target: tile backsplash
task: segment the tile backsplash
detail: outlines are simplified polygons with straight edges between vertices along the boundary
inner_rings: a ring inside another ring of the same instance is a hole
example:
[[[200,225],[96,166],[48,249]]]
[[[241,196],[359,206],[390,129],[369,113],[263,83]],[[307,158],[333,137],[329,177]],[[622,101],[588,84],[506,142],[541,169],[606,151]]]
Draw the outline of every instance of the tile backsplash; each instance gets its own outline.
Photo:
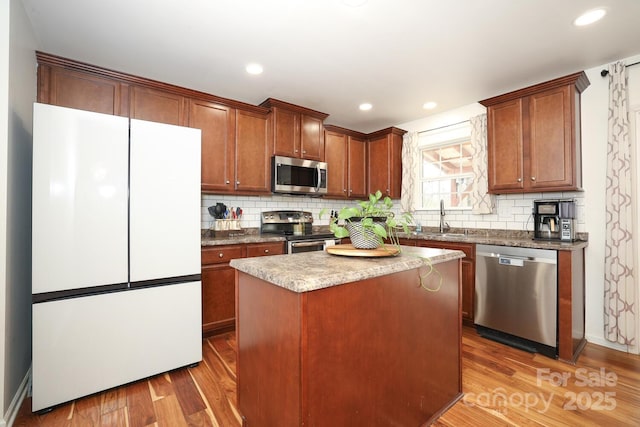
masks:
[[[452,228],[467,228],[533,231],[533,200],[544,199],[572,198],[576,200],[577,218],[577,232],[587,232],[584,221],[585,216],[584,197],[584,192],[568,192],[566,193],[541,193],[502,195],[497,196],[497,206],[496,213],[483,215],[472,214],[469,210],[446,210],[445,220]],[[305,196],[274,195],[270,196],[240,196],[203,194],[201,198],[201,227],[206,230],[212,226],[213,217],[208,213],[208,207],[220,202],[230,207],[241,207],[243,211],[241,222],[241,228],[260,228],[260,213],[264,211],[277,210],[302,210],[311,212],[314,217],[314,225],[327,225],[329,221],[329,212],[354,203],[354,201],[330,200]],[[433,210],[414,212],[414,221],[425,227],[437,227],[440,221],[439,211]],[[323,207],[328,211],[321,220],[318,216]],[[396,199],[397,212],[400,211],[400,202]]]

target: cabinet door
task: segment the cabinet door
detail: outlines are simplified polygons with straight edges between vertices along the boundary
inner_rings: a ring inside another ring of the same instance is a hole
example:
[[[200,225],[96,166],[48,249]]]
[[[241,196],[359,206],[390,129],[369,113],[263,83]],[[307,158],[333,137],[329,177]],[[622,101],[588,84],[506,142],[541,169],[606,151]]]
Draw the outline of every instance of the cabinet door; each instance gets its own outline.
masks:
[[[43,69],[50,70],[49,79],[46,78],[46,72],[42,71],[41,76],[47,83],[42,82],[39,86],[39,102],[77,109],[106,114],[128,116],[128,85],[116,81],[88,74],[52,67],[44,67]]]
[[[465,258],[461,261],[462,277],[462,293],[461,297],[462,301],[462,318],[465,323],[469,324],[473,324],[474,316],[475,286],[475,263]]]
[[[522,99],[511,100],[488,108],[488,181],[488,188],[490,192],[500,192],[500,190],[520,190],[524,189],[523,152],[523,103]]]
[[[198,100],[191,100],[189,112],[189,127],[201,129],[202,133],[202,142],[201,189],[206,192],[233,192],[234,188],[232,181],[235,175],[235,109],[226,106]]]
[[[461,280],[461,290],[462,320],[467,324],[472,325],[474,318],[475,286],[475,244],[468,243],[446,242],[418,240],[416,245],[420,247],[428,247],[453,250],[459,250],[465,252],[465,258],[462,259],[461,264],[462,275]]]
[[[363,139],[359,139],[351,136],[348,139],[348,197],[361,199],[367,197],[366,176],[367,172],[366,163],[366,143]]]
[[[171,93],[153,89],[137,86],[132,86],[130,92],[130,116],[131,118],[151,121],[175,125],[183,125],[186,123],[185,116],[185,98]]]
[[[202,292],[202,327],[203,335],[208,335],[234,329],[235,325],[235,269],[229,266],[229,262],[233,259],[245,257],[246,245],[225,245],[223,246],[205,247],[201,248],[201,258],[202,268],[201,272]]]
[[[236,111],[236,170],[235,187],[236,191],[251,193],[270,193],[270,167],[269,128],[268,117],[260,114],[241,110]]]
[[[529,146],[529,168],[527,177],[529,186],[533,189],[550,190],[575,186],[574,177],[575,158],[572,150],[573,132],[572,125],[571,86],[565,86],[529,96],[530,141]]]
[[[389,144],[389,190],[388,195],[394,199],[398,199],[401,197],[402,175],[402,135],[391,134]]]
[[[204,336],[219,331],[232,329],[235,325],[235,269],[226,264],[208,265],[202,267],[201,282],[202,280],[202,330]]]
[[[306,159],[322,161],[325,156],[323,128],[323,121],[314,117],[303,115],[301,117],[301,153],[300,157]]]
[[[390,152],[389,147],[388,137],[384,136],[376,139],[370,140],[367,147],[368,155],[368,192],[373,193],[379,190],[385,195],[389,195],[391,190],[390,186],[389,163]]]
[[[300,114],[286,110],[274,106],[272,110],[274,130],[274,154],[292,157],[300,157],[300,142],[299,138],[300,132]]]
[[[347,168],[347,136],[341,133],[330,131],[325,131],[325,160],[327,163],[328,172],[327,185],[327,197],[332,197],[343,198],[347,196],[347,184],[346,180]]]

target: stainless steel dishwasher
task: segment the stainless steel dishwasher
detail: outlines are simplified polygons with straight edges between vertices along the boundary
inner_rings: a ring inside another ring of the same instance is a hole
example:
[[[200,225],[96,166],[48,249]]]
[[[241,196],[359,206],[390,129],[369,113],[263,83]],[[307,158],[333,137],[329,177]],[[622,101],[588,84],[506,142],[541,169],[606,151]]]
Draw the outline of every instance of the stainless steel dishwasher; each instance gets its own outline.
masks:
[[[532,352],[539,352],[551,357],[557,357],[557,251],[548,250],[478,244],[476,249],[475,317],[474,322],[480,335]]]

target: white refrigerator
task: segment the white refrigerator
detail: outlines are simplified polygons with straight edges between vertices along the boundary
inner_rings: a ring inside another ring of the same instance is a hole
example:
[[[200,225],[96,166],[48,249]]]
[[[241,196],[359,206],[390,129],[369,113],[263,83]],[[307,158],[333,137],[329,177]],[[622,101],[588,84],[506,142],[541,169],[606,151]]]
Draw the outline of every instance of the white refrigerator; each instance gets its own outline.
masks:
[[[197,363],[202,359],[201,333],[200,224],[200,130],[137,120],[35,103],[34,108],[33,141],[32,289],[33,319],[32,411],[37,412],[74,399],[176,368]]]

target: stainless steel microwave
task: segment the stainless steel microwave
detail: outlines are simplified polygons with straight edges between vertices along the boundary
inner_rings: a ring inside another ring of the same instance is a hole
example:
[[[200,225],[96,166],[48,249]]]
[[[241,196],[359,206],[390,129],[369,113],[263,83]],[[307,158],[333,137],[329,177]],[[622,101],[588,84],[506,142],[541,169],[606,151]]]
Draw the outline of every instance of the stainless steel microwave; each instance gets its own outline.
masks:
[[[272,192],[277,193],[321,195],[327,193],[327,163],[323,162],[279,156],[272,156]]]

